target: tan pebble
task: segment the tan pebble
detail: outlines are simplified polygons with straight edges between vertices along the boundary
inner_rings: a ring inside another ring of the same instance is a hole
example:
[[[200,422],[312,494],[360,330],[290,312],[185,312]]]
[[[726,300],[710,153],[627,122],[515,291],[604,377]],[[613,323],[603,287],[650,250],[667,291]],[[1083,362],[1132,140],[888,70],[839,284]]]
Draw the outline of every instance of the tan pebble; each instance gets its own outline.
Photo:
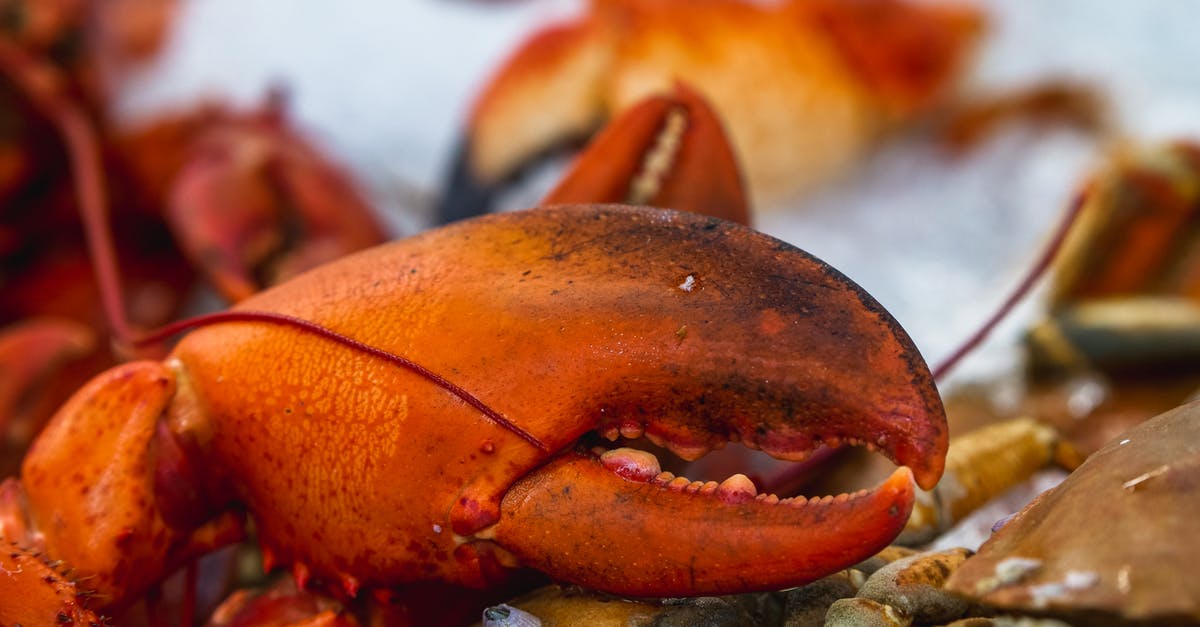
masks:
[[[899,559],[881,568],[868,578],[858,592],[858,597],[871,599],[897,608],[921,623],[933,623],[950,621],[962,616],[968,608],[968,601],[943,590],[943,585],[957,567],[972,554],[970,550],[959,548],[945,551],[918,554]]]
[[[946,458],[944,475],[932,492],[918,491],[910,518],[896,542],[905,545],[925,544],[1001,494],[1026,481],[1040,470],[1054,463],[1060,464],[1069,470],[1079,463],[1080,457],[1059,435],[1055,429],[1030,418],[1024,417],[991,424],[951,440]]]
[[[894,542],[906,546],[917,546],[933,540],[942,529],[941,512],[936,496],[933,491],[917,490],[912,511],[905,527]]]
[[[868,599],[855,597],[847,599],[841,599],[833,603],[826,614],[824,625],[828,627],[907,627],[912,624],[912,619],[902,612],[893,607]]]

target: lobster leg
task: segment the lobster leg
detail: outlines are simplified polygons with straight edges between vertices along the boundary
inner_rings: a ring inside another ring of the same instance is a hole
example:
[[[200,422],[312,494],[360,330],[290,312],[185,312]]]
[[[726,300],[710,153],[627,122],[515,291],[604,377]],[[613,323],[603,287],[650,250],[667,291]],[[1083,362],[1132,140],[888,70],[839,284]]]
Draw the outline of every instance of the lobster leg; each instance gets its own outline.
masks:
[[[335,600],[302,590],[297,589],[292,579],[283,578],[266,591],[239,590],[232,595],[214,611],[207,627],[251,627],[265,625],[272,625],[296,627],[358,627],[359,623],[350,612]]]
[[[911,471],[901,467],[875,491],[815,499],[782,500],[756,493],[748,480],[738,474],[720,484],[692,482],[664,474],[649,477],[637,470],[622,477],[607,468],[603,459],[578,454],[563,456],[516,484],[504,498],[501,521],[493,528],[495,541],[523,562],[585,587],[603,581],[609,591],[634,596],[668,596],[716,594],[729,590],[775,589],[814,580],[839,567],[848,567],[885,547],[906,522],[914,499]]]

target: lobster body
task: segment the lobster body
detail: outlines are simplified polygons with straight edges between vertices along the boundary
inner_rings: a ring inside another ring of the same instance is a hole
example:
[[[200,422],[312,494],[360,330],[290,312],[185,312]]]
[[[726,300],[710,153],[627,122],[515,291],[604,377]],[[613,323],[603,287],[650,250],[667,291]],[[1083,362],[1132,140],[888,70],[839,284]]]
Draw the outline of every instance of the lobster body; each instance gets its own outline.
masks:
[[[242,302],[233,311],[271,312],[311,322],[313,329],[263,320],[225,322],[197,329],[182,340],[166,361],[129,363],[95,379],[60,411],[26,457],[22,480],[28,525],[47,553],[83,572],[109,607],[120,608],[181,563],[242,535],[241,510],[252,515],[268,564],[291,564],[299,581],[320,580],[353,595],[362,587],[389,587],[423,579],[480,587],[494,583],[516,560],[585,585],[648,594],[690,594],[796,584],[853,563],[891,540],[906,520],[913,493],[906,471],[873,494],[803,507],[744,498],[731,489],[656,486],[644,466],[618,472],[573,444],[591,430],[610,439],[646,437],[690,460],[731,440],[792,460],[823,443],[868,442],[910,469],[923,486],[937,481],[945,451],[945,418],[927,370],[903,331],[877,303],[834,270],[797,249],[732,223],[676,212],[591,205],[489,216],[353,255]],[[617,570],[643,552],[632,540],[639,525],[661,528],[670,538],[644,575]],[[749,563],[778,562],[780,571],[767,576],[730,562],[707,545],[726,545]],[[555,531],[581,516],[595,556]],[[660,497],[674,515],[672,521],[655,519]],[[706,542],[715,525],[728,524],[727,538]],[[589,556],[581,567],[561,558],[578,551]],[[420,366],[411,368],[387,356],[400,355]]]

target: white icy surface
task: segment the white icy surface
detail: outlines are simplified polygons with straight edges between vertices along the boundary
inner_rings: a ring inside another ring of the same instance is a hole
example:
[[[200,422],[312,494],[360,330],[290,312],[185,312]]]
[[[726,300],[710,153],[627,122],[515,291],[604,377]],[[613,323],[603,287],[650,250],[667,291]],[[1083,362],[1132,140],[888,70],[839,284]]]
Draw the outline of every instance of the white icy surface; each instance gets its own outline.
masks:
[[[473,90],[520,39],[537,25],[578,10],[575,0],[478,1],[462,0],[347,0],[337,3],[308,0],[187,0],[173,42],[157,66],[136,81],[125,104],[129,115],[146,115],[206,95],[252,104],[275,82],[289,87],[296,119],[349,165],[372,194],[397,233],[411,233],[429,224],[427,198],[435,194]],[[1038,137],[1027,131],[1011,133],[989,143],[965,159],[951,161],[919,137],[901,137],[883,147],[860,171],[806,199],[760,210],[758,227],[815,253],[858,281],[898,317],[932,363],[940,360],[985,319],[1016,282],[1043,243],[1083,171],[1099,157],[1095,145],[1066,131]],[[1109,90],[1123,128],[1139,140],[1200,134],[1200,37],[1195,36],[1194,4],[1177,0],[985,0],[993,25],[967,86],[991,92],[1057,76],[1086,81]],[[1038,305],[1033,300],[959,371],[958,378],[1002,370],[1014,362],[1013,339]]]

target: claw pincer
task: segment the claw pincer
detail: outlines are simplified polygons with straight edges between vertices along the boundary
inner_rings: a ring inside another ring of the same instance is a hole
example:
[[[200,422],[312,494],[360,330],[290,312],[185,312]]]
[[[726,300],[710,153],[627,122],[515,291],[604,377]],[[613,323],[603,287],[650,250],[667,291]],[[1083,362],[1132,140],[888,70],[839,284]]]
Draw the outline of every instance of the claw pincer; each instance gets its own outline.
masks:
[[[598,589],[645,595],[695,595],[797,585],[852,564],[887,544],[902,529],[913,500],[912,478],[930,488],[941,473],[947,443],[944,413],[927,368],[906,334],[882,307],[836,270],[785,243],[732,223],[682,212],[615,206],[561,206],[471,220],[345,258],[239,303],[234,312],[266,312],[309,322],[311,328],[254,319],[205,326],[184,338],[165,363],[139,362],[99,377],[56,416],[23,465],[29,521],[50,554],[88,572],[113,607],[135,598],[161,571],[238,535],[237,512],[251,515],[267,561],[346,592],[433,580],[479,587],[493,584],[516,563]],[[784,459],[799,459],[821,444],[869,444],[905,467],[874,491],[805,501],[758,494],[747,480],[703,483],[659,473],[653,456],[624,449],[598,455],[596,443],[619,439],[651,441],[689,460],[733,441]],[[389,354],[421,366],[402,368]],[[116,452],[125,462],[104,467]]]

